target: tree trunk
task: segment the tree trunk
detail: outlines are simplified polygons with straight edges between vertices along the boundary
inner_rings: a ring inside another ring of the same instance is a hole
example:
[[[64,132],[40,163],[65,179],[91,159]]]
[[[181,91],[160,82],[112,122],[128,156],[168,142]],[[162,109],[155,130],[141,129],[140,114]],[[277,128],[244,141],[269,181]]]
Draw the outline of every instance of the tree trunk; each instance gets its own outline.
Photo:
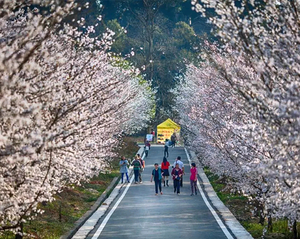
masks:
[[[268,209],[267,214],[267,218],[268,222],[267,226],[268,228],[268,232],[272,232],[273,230],[272,214],[272,210]]]
[[[59,222],[62,222],[62,206],[60,201],[59,208]]]
[[[293,224],[293,239],[297,239],[298,238],[297,235],[297,221],[295,220]]]
[[[15,235],[15,239],[22,239],[23,237],[23,223],[20,224],[20,229],[19,229],[17,234]]]
[[[153,60],[154,62],[153,58],[154,60],[153,53],[153,35],[151,35],[149,41],[150,41],[149,45],[150,59],[150,71],[149,80],[152,81],[154,76],[154,64]]]
[[[274,231],[273,230],[272,217],[270,216],[268,216],[268,231],[270,232]]]
[[[259,221],[259,222],[263,227],[265,220],[264,214],[262,208],[260,211],[259,218],[260,216]]]

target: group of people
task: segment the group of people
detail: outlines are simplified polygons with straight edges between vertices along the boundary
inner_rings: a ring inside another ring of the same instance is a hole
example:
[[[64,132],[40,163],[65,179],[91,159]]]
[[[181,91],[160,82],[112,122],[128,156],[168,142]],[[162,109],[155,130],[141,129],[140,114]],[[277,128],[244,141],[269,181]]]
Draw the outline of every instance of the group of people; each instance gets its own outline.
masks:
[[[155,183],[155,195],[158,195],[159,191],[161,195],[163,194],[162,189],[162,181],[165,188],[165,186],[169,187],[169,182],[170,170],[169,172],[170,163],[165,156],[159,168],[159,163],[155,163],[152,172],[150,181]],[[172,167],[171,175],[173,180],[174,193],[180,194],[180,189],[183,185],[183,176],[185,173],[184,164],[181,160],[181,156],[178,156],[175,161]],[[134,176],[134,184],[142,183],[142,173],[145,167],[145,162],[138,153],[135,158],[131,164],[133,166]],[[191,165],[190,174],[191,196],[197,195],[197,168],[194,162]],[[123,156],[119,164],[120,166],[121,180],[122,184],[125,173],[127,182],[129,182],[128,172],[128,168],[129,164],[128,160]]]
[[[131,164],[132,167],[133,165],[134,174],[135,184],[140,183],[142,183],[142,173],[145,167],[145,162],[140,155],[141,154],[137,154],[135,157],[135,158]],[[128,169],[128,167],[130,163],[128,161],[123,155],[119,163],[120,167],[121,179],[121,183],[123,183],[124,174],[126,175],[126,179],[129,184]]]
[[[150,181],[154,181],[155,185],[155,195],[158,195],[158,189],[161,195],[162,194],[162,180],[165,186],[169,187],[168,180],[170,175],[169,170],[170,164],[167,159],[168,158],[164,157],[160,168],[157,162],[154,164],[154,168],[152,171],[152,173]],[[174,193],[180,194],[180,189],[183,185],[183,176],[185,173],[184,168],[184,164],[181,160],[181,156],[178,156],[175,161],[172,167],[171,175],[173,180]],[[191,196],[196,195],[197,195],[197,168],[195,163],[192,163],[191,166],[190,172]]]

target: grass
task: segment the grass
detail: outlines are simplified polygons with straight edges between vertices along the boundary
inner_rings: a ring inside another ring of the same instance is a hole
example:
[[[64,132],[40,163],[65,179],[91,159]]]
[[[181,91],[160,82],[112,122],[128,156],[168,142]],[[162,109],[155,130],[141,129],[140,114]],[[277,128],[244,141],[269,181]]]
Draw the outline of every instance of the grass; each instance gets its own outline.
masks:
[[[39,205],[40,209],[44,210],[44,213],[39,215],[33,220],[24,225],[24,232],[29,235],[23,237],[25,239],[29,238],[46,239],[57,239],[72,228],[77,220],[87,211],[88,211],[98,198],[104,191],[114,178],[119,175],[118,171],[114,171],[108,174],[100,174],[96,177],[93,177],[90,182],[86,183],[79,187],[78,186],[71,189],[67,188],[61,193],[55,196],[55,201],[43,205]],[[1,238],[9,239],[14,238],[14,234],[6,232]]]
[[[262,225],[258,223],[253,223],[245,221],[243,222],[241,222],[241,223],[250,234],[255,238],[261,238],[262,234],[263,236],[263,231],[265,227],[265,226]]]
[[[234,194],[230,193],[225,181],[218,176],[213,174],[208,168],[204,168],[204,171],[210,182],[217,194],[220,199],[230,210],[234,215],[251,235],[255,238],[276,239],[292,239],[293,235],[288,225],[288,221],[283,219],[279,220],[273,220],[273,228],[272,232],[267,232],[267,221],[264,226],[259,223],[259,215],[252,215],[253,207],[249,202],[248,198],[242,195],[238,194]],[[297,225],[297,231],[300,232],[300,222]]]
[[[292,239],[293,235],[288,226],[288,221],[286,220],[277,220],[273,222],[273,231],[271,232],[266,232],[265,236],[263,237],[266,239]],[[262,226],[261,224],[253,222],[247,222],[245,221],[240,223],[245,227],[247,231],[249,231],[254,238],[262,238],[263,232],[265,229],[266,231],[266,225]],[[298,232],[300,229],[300,225],[298,222],[297,227]]]
[[[119,176],[119,165],[118,167],[119,157],[111,162],[111,170],[107,173],[101,173],[97,176],[93,177],[89,182],[84,183],[80,186],[76,186],[72,188],[67,188],[62,192],[56,195],[54,201],[50,203],[40,204],[39,208],[45,211],[43,214],[39,214],[35,219],[24,224],[24,230],[25,234],[24,239],[57,239],[73,228],[76,221],[81,218],[84,213],[88,211],[91,207],[101,195],[115,177]],[[132,138],[126,137],[116,152],[117,155],[123,155],[127,158],[132,158],[138,150],[139,148],[136,143]],[[0,239],[11,239],[16,238],[14,234],[10,232],[6,232],[0,236]],[[110,191],[108,195],[112,192]]]

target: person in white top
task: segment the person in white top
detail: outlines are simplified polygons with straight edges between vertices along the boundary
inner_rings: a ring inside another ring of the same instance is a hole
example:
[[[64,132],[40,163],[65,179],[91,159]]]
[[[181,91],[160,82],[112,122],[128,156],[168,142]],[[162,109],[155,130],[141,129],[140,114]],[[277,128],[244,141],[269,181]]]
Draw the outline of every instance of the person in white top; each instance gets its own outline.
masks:
[[[184,164],[181,160],[181,158],[182,157],[178,156],[175,161],[173,165],[174,169],[177,163],[178,164],[180,169],[181,169],[183,174],[182,174],[180,182],[180,186],[183,187],[183,182],[184,168]]]

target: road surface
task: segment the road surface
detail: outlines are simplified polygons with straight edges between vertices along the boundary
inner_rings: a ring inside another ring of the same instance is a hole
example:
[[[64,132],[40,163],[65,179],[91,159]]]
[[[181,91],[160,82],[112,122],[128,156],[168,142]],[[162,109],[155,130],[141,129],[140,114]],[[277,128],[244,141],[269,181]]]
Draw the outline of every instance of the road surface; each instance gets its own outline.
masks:
[[[180,195],[174,194],[172,178],[169,182],[170,187],[163,187],[163,195],[155,196],[154,183],[150,182],[151,173],[155,162],[161,164],[163,157],[163,147],[153,146],[150,150],[147,158],[145,158],[146,168],[142,175],[143,179],[143,184],[132,184],[128,188],[126,183],[122,189],[128,192],[125,193],[121,192],[118,198],[115,199],[115,203],[110,207],[115,209],[109,212],[100,220],[95,228],[87,237],[93,239],[99,238],[104,239],[120,238],[124,239],[129,238],[136,238],[140,239],[144,238],[159,239],[178,238],[199,239],[221,239],[234,238],[234,236],[230,237],[226,236],[213,215],[211,211],[206,205],[201,195],[194,196],[190,196],[191,192],[189,181],[190,174],[189,172],[190,168],[186,153],[183,147],[170,148],[168,160],[172,166],[176,157],[180,155],[185,166],[184,182]],[[115,205],[119,199],[119,204]]]

